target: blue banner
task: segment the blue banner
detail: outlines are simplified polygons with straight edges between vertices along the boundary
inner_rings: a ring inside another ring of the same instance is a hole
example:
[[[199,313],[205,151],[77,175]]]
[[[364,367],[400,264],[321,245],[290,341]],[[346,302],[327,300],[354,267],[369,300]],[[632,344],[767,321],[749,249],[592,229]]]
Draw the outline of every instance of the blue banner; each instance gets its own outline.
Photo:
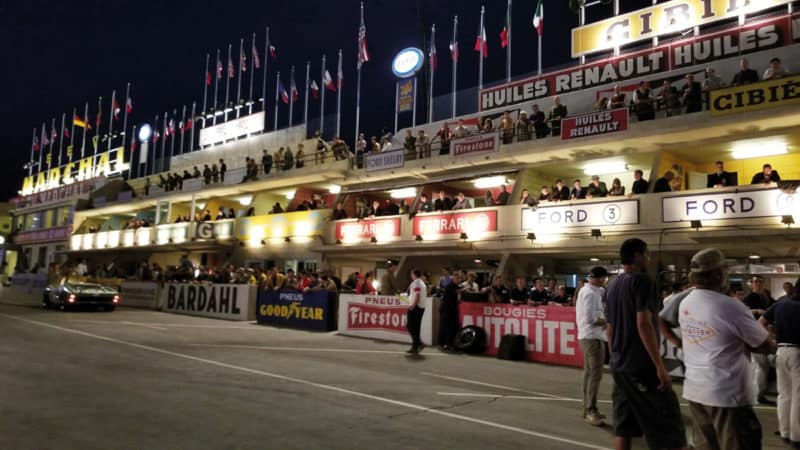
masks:
[[[256,315],[257,323],[262,324],[277,325],[300,329],[316,331],[330,331],[334,329],[332,317],[333,311],[332,302],[327,291],[313,291],[305,293],[291,290],[261,290],[258,294],[258,301]]]

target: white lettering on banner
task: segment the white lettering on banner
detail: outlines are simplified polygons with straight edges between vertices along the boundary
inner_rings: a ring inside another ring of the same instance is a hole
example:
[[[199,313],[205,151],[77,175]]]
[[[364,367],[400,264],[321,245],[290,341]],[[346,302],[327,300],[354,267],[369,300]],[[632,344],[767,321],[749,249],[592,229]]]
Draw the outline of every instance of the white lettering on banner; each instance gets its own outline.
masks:
[[[411,341],[407,328],[408,302],[401,298],[393,296],[358,295],[342,294],[339,299],[338,318],[338,334],[371,338],[406,343]],[[433,332],[433,308],[426,308],[422,321],[421,334],[423,342],[432,344]],[[429,305],[431,300],[427,299]]]
[[[721,220],[745,218],[774,217],[791,214],[798,214],[798,208],[800,204],[794,195],[782,192],[778,189],[766,189],[740,192],[735,191],[701,195],[682,195],[662,198],[663,222],[676,222],[696,220]]]
[[[395,168],[402,168],[404,165],[405,152],[402,150],[389,152],[367,155],[365,160],[366,172],[369,173]]]
[[[522,229],[526,231],[537,231],[541,227],[554,227],[561,228],[639,224],[638,200],[624,200],[619,202],[607,203],[596,203],[574,204],[563,206],[541,206],[534,210],[527,208],[522,208]]]
[[[262,130],[264,125],[264,112],[259,112],[254,114],[213,126],[207,127],[200,130],[199,144],[202,147],[248,135]]]
[[[444,233],[478,231],[476,232],[487,231],[490,229],[491,220],[486,214],[478,214],[473,216],[459,216],[427,219],[423,218],[419,219],[419,228],[422,234],[440,234]]]
[[[303,303],[303,294],[299,292],[290,292],[280,291],[279,294],[279,300],[289,302],[298,302]]]
[[[521,334],[526,336],[526,351],[544,354],[572,356],[576,354],[576,324],[572,321],[565,321],[545,320],[546,315],[545,311],[531,310],[533,314],[525,314],[532,317],[509,317],[501,311],[493,311],[492,307],[488,306],[484,308],[483,316],[463,315],[462,327],[473,325],[483,328],[486,332],[488,345],[496,349],[499,348],[501,337],[508,334]]]

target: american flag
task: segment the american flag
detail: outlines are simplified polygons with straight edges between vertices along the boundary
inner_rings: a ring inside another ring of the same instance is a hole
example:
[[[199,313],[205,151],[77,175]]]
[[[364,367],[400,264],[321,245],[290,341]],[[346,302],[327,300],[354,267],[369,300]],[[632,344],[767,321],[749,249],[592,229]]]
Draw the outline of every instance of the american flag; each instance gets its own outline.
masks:
[[[358,40],[358,62],[357,67],[360,71],[362,64],[369,61],[369,54],[367,46],[366,29],[364,21],[363,8],[363,3],[361,9],[361,20],[359,29]]]

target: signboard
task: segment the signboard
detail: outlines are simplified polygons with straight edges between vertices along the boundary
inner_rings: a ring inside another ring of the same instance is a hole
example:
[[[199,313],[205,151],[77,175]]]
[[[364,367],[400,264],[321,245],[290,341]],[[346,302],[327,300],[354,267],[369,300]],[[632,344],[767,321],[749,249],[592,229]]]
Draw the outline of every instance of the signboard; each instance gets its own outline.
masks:
[[[401,297],[390,296],[350,295],[340,295],[339,303],[338,328],[338,334],[357,336],[396,342],[411,343],[411,338],[407,331],[408,300]],[[423,316],[421,328],[421,340],[427,344],[433,344],[434,329],[433,312],[434,307],[427,307]],[[427,304],[433,304],[429,298]]]
[[[293,328],[317,331],[330,331],[336,328],[331,316],[332,310],[328,291],[312,291],[304,293],[291,290],[271,291],[263,290],[258,292],[256,319],[259,324],[278,325]]]
[[[596,60],[586,64],[520,80],[486,89],[480,91],[479,106],[482,111],[514,105],[560,94],[602,86],[610,86],[625,80],[654,75],[674,70],[692,67],[722,59],[736,57],[777,47],[793,45],[800,39],[800,25],[788,15],[749,23],[745,25],[699,36],[693,36],[622,56]]]
[[[392,61],[392,70],[395,76],[399,78],[409,78],[415,75],[422,67],[425,61],[425,57],[422,51],[417,48],[410,47],[399,52]]]
[[[710,91],[710,110],[712,116],[722,116],[730,114],[753,111],[800,103],[800,76],[795,75],[783,78]]]
[[[394,150],[396,151],[383,152],[375,154],[368,154],[365,158],[365,168],[367,173],[371,173],[396,168],[401,168],[404,166],[405,150]]]
[[[11,287],[19,293],[27,295],[36,295],[41,299],[42,293],[48,284],[48,275],[45,273],[19,273],[13,275],[11,278]]]
[[[278,214],[239,218],[235,228],[236,238],[241,241],[259,242],[264,239],[283,239],[287,237],[293,238],[297,237],[304,238],[321,235],[323,220],[329,216],[329,210],[312,210]]]
[[[416,235],[429,236],[450,235],[454,234],[467,233],[469,238],[475,238],[485,233],[493,232],[497,232],[497,210],[492,209],[472,212],[466,212],[434,214],[419,214],[414,217],[412,224],[412,234]]]
[[[175,313],[231,320],[247,321],[255,319],[256,287],[248,285],[214,284],[167,284],[161,291],[160,302],[164,311]]]
[[[203,128],[200,130],[199,145],[203,147],[247,135],[264,130],[265,112],[259,112],[247,116],[232,120],[213,126]]]
[[[693,27],[728,19],[736,18],[740,15],[749,14],[791,2],[791,0],[768,0],[750,1],[728,0],[673,0],[576,28],[572,30],[572,48],[571,53],[573,58],[603,50],[608,50],[635,42],[667,34],[672,34],[692,29]]]
[[[129,169],[129,165],[125,162],[125,152],[122,146],[108,151],[83,158],[78,161],[72,161],[62,166],[43,171],[24,178],[20,194],[26,196],[82,181],[90,180],[94,178],[116,174]]]
[[[194,237],[195,240],[203,240],[230,239],[233,234],[233,219],[229,220],[224,220],[212,222],[200,222],[195,224]]]
[[[159,284],[155,282],[147,282],[125,281],[120,286],[119,291],[124,306],[148,308],[153,309],[158,308],[159,290]]]
[[[12,200],[18,208],[41,205],[53,202],[69,200],[75,197],[88,194],[102,186],[105,181],[105,177],[100,177],[72,183],[29,195]]]
[[[459,139],[454,139],[451,141],[450,154],[452,158],[481,155],[498,152],[500,149],[500,137],[499,133],[485,133]]]
[[[603,227],[621,225],[639,224],[639,200],[621,200],[617,201],[567,204],[549,205],[540,206],[535,210],[528,208],[522,208],[522,231],[540,231],[543,227],[555,230],[580,227]]]
[[[800,206],[800,198],[782,192],[778,189],[761,189],[763,190],[741,191],[736,190],[708,194],[671,196],[662,198],[662,214],[664,222],[676,222],[696,220],[722,220],[767,217],[779,217],[783,215],[798,214]]]
[[[398,113],[409,112],[413,111],[415,98],[415,85],[413,79],[408,79],[398,82],[398,94],[397,105]]]
[[[21,232],[17,233],[14,237],[14,243],[20,245],[66,240],[67,240],[72,231],[72,225],[59,227],[40,230]]]
[[[620,132],[628,129],[628,121],[629,117],[628,108],[620,108],[618,109],[595,112],[565,118],[561,120],[561,140],[567,140],[577,138]]]
[[[398,216],[391,218],[379,218],[359,220],[353,220],[337,221],[335,224],[335,233],[336,239],[345,242],[354,242],[375,237],[380,240],[388,240],[395,237],[400,237],[401,233],[401,220]]]
[[[473,325],[484,328],[488,342],[486,354],[496,356],[502,336],[508,334],[520,334],[526,336],[526,359],[530,361],[578,367],[583,367],[583,358],[578,342],[575,308],[569,307],[535,307],[504,304],[472,303],[467,302],[459,304],[459,316],[462,327]]]

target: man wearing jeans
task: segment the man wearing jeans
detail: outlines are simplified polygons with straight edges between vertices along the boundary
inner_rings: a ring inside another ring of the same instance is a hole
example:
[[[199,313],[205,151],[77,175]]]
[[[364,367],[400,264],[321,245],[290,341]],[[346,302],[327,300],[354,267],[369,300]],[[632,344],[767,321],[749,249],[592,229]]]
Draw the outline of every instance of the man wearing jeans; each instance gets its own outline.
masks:
[[[412,281],[408,292],[409,304],[407,316],[407,328],[412,339],[412,348],[406,352],[415,356],[424,346],[420,337],[421,322],[425,311],[427,292],[427,288],[422,278],[422,273],[420,269],[413,269],[411,272]]]
[[[608,276],[606,269],[598,266],[591,269],[588,284],[579,292],[576,304],[576,318],[578,329],[579,346],[584,356],[582,387],[584,420],[592,426],[600,426],[604,424],[605,417],[597,411],[597,393],[602,374],[605,357],[605,327],[606,323],[602,300],[604,292],[603,286]]]

